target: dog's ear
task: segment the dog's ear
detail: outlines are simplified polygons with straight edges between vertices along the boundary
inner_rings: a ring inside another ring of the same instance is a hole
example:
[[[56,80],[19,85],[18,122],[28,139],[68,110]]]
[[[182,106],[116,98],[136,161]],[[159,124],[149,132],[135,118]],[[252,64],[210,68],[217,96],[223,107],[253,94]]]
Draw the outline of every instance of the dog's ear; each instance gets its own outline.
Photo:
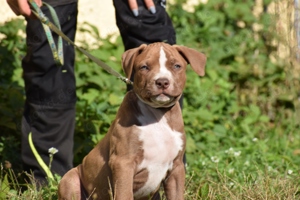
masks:
[[[130,79],[132,74],[134,61],[137,55],[139,55],[144,49],[147,45],[145,44],[143,44],[136,48],[130,49],[124,52],[122,56],[122,66],[123,70],[125,73],[127,78]]]
[[[206,57],[204,54],[197,51],[193,49],[184,46],[174,45],[172,46],[176,48],[176,49],[182,56],[187,62],[187,63],[191,65],[192,68],[198,75],[203,76],[205,75],[205,71]]]

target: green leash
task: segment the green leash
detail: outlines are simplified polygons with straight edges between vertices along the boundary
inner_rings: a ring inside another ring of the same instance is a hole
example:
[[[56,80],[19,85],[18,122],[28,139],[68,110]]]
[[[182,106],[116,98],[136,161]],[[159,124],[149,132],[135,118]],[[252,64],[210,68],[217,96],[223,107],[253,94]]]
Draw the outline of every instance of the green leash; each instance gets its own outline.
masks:
[[[59,21],[54,9],[51,6],[44,3],[43,4],[47,6],[49,9],[55,24],[52,23],[44,14],[38,6],[34,1],[35,0],[28,0],[33,9],[32,11],[37,18],[42,22],[48,41],[52,50],[53,56],[56,62],[60,67],[63,63],[63,54],[61,38],[73,45],[76,48],[97,64],[99,66],[109,73],[115,76],[120,79],[127,84],[131,85],[134,83],[129,79],[125,77],[124,77],[105,63],[78,46],[63,33],[60,29]],[[52,36],[50,29],[54,32],[59,35],[58,45],[58,49],[57,49]]]
[[[35,15],[41,16],[38,18],[42,20],[42,24],[50,46],[55,62],[58,66],[62,66],[64,64],[63,49],[63,45],[62,38],[60,35],[58,39],[57,48],[55,43],[50,29],[48,25],[50,22],[49,20],[44,14],[39,7],[33,0],[29,0],[29,1],[31,5],[34,10]],[[59,30],[61,31],[59,20],[54,9],[48,4],[43,2],[43,5],[47,6],[49,10],[54,23],[58,29]]]

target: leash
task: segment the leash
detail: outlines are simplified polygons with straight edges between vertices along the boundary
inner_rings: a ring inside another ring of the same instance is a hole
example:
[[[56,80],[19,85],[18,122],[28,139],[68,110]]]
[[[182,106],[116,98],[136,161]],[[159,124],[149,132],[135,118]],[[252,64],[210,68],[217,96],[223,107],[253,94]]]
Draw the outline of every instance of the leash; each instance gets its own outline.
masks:
[[[54,24],[49,20],[47,16],[43,13],[39,7],[34,1],[35,0],[28,0],[30,4],[32,7],[32,11],[35,16],[41,21],[43,26],[50,46],[56,63],[59,67],[63,65],[63,55],[62,42],[62,38],[71,44],[90,59],[96,63],[99,66],[109,73],[113,75],[124,82],[129,85],[131,85],[134,83],[129,79],[125,77],[124,77],[105,63],[99,59],[89,53],[85,50],[78,46],[64,34],[61,30],[58,18],[54,9],[49,5],[43,2],[43,5],[46,5],[49,9],[52,18],[54,22]],[[56,33],[59,37],[57,47],[58,45],[58,50],[51,34],[51,30]]]
[[[43,19],[44,23],[42,23],[44,30],[48,40],[48,42],[52,51],[52,52],[55,62],[58,66],[62,66],[64,63],[63,52],[62,39],[59,35],[57,46],[59,47],[57,48],[50,30],[49,26],[47,26],[47,24],[49,20],[44,14],[38,6],[33,0],[29,0],[30,3],[33,9],[35,9],[31,11],[38,17],[39,16],[40,18],[38,19]],[[51,15],[52,18],[55,24],[58,28],[58,30],[61,30],[58,18],[56,14],[54,9],[48,4],[43,2],[43,5],[46,5],[50,11]]]

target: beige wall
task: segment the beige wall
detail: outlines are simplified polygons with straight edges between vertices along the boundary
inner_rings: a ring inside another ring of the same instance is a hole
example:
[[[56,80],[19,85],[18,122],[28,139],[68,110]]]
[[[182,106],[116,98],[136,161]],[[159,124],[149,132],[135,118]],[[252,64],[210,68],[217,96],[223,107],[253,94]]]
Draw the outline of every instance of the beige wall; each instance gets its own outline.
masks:
[[[119,34],[115,21],[114,7],[113,6],[112,0],[79,0],[79,5],[78,7],[79,11],[78,20],[79,24],[83,22],[88,22],[97,27],[99,31],[101,36],[104,37],[110,34]],[[0,14],[1,18],[0,19],[0,24],[6,21],[16,17],[7,4],[5,0],[1,0]],[[183,7],[188,10],[192,10],[192,6],[197,4],[201,2],[205,2],[208,0],[189,0],[187,4]],[[172,0],[169,1],[172,2]]]
[[[113,5],[112,0],[79,0],[79,5],[78,7],[79,11],[78,20],[79,24],[86,21],[97,27],[98,27],[101,36],[105,36],[109,34],[115,33],[118,34],[118,30],[116,26],[114,14],[114,9]],[[2,23],[6,21],[16,17],[12,11],[10,9],[6,2],[6,0],[0,0],[1,2],[0,13],[0,23]],[[18,18],[22,18],[24,17],[20,17]]]

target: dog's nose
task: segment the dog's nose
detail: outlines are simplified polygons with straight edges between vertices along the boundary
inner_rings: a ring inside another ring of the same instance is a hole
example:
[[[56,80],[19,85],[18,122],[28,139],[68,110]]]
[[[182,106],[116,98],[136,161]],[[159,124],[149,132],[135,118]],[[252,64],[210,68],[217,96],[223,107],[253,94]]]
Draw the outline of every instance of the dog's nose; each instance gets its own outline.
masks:
[[[156,86],[160,89],[167,89],[168,88],[170,84],[168,79],[166,78],[160,78],[158,79],[157,79],[155,83],[156,83]]]

